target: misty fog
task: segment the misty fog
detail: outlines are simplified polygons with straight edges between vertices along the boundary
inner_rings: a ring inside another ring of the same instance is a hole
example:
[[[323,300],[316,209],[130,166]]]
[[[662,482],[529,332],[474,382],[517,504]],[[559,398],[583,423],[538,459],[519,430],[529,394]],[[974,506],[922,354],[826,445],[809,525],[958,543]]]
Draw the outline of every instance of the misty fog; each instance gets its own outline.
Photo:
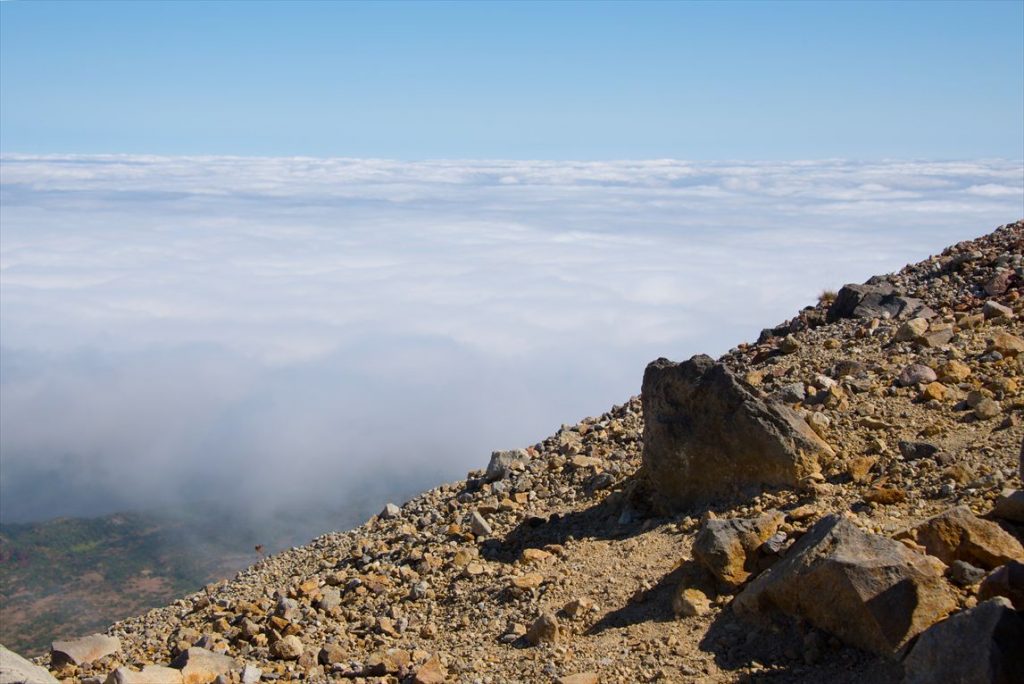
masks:
[[[898,268],[1023,216],[1021,166],[1015,162],[844,162],[738,163],[638,162],[396,162],[349,159],[8,155],[3,158],[0,263],[0,515],[4,523],[212,501],[255,519],[293,511],[321,512],[321,526],[344,525],[348,501],[371,510],[484,465],[491,450],[526,446],[587,415],[596,415],[638,392],[644,363],[658,356],[684,358],[699,352],[719,354],[814,302],[820,291]]]

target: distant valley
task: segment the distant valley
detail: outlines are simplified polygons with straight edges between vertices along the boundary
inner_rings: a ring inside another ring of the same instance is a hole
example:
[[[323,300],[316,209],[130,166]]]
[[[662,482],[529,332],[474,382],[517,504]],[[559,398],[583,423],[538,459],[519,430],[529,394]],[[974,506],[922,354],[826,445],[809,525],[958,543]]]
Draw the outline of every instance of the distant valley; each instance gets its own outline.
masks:
[[[318,534],[357,525],[376,512],[381,504],[377,495],[349,501],[344,514],[289,514],[260,520],[211,505],[169,510],[119,513],[91,518],[58,518],[37,523],[0,524],[0,643],[27,655],[43,654],[52,640],[104,630],[112,622],[168,603],[211,582],[230,577],[264,555],[307,542]]]

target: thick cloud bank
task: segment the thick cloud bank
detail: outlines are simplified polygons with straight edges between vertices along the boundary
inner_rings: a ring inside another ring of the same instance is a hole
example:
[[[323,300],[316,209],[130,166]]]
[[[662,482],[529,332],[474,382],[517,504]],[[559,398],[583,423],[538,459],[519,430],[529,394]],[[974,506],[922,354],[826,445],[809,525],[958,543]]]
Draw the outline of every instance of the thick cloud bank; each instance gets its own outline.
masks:
[[[813,301],[820,290],[891,270],[1024,215],[1024,172],[1019,162],[900,162],[692,163],[668,160],[608,163],[463,161],[409,163],[350,159],[99,156],[71,157],[8,155],[2,158],[0,425],[3,521],[216,499],[247,510],[271,512],[299,504],[344,509],[346,496],[385,497],[448,478],[485,463],[490,449],[528,445],[565,423],[603,410],[637,392],[644,364],[653,357],[722,352]]]

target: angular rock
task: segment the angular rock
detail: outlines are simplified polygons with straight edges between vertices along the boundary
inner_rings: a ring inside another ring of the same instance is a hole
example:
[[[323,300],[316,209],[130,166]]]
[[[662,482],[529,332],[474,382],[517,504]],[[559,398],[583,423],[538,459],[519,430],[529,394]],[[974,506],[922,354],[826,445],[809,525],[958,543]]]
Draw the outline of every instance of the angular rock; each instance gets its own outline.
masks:
[[[292,619],[298,614],[299,606],[298,602],[294,599],[283,597],[279,597],[274,609],[274,615],[287,621]]]
[[[1013,271],[1007,270],[1002,270],[986,282],[984,289],[989,296],[996,296],[1005,293],[1009,287],[1014,275]]]
[[[551,557],[551,553],[537,548],[527,548],[522,551],[520,558],[523,563],[530,564],[535,564],[540,563]]]
[[[711,603],[707,595],[702,591],[696,588],[688,588],[680,587],[673,597],[673,610],[676,615],[682,617],[700,616],[706,614],[711,609]]]
[[[721,585],[728,589],[734,589],[740,586],[755,572],[759,549],[779,528],[785,521],[785,515],[777,510],[752,519],[709,519],[705,521],[694,539],[692,551],[695,559],[711,573]]]
[[[299,658],[304,652],[304,645],[300,639],[294,635],[287,635],[272,644],[270,649],[273,656],[282,660],[294,660]]]
[[[1024,620],[1013,608],[1009,601],[1003,598],[993,598],[965,611],[956,614],[923,632],[904,660],[905,684],[933,684],[937,682],[954,682],[958,684],[1011,684],[1024,682]]]
[[[880,487],[876,486],[869,489],[864,495],[864,500],[883,505],[891,505],[903,502],[907,499],[906,491],[900,487],[886,486]]]
[[[844,318],[870,319],[879,318],[883,319],[894,318],[933,318],[936,314],[919,299],[907,297],[897,294],[892,284],[883,282],[876,284],[848,284],[841,288],[827,313],[826,320],[831,323]]]
[[[993,334],[989,341],[988,348],[989,351],[995,351],[1006,356],[1015,356],[1024,351],[1024,339],[1005,332],[1000,331]]]
[[[101,634],[94,634],[76,639],[53,641],[51,649],[51,662],[56,668],[66,664],[82,665],[90,663],[108,655],[118,652],[122,648],[119,638]]]
[[[850,521],[831,514],[820,520],[792,547],[786,557],[755,578],[734,600],[733,607],[738,614],[752,617],[775,610],[799,617],[857,647],[880,654],[890,654],[901,648],[915,636],[955,608],[956,600],[943,579],[941,563],[914,552],[894,540],[863,532]]]
[[[670,510],[685,508],[719,497],[768,486],[794,486],[803,479],[820,474],[818,455],[834,455],[832,450],[794,411],[783,405],[765,401],[721,364],[717,364],[708,356],[700,355],[681,364],[658,358],[645,369],[642,392],[643,413],[646,417],[643,438],[643,468],[654,493],[654,507]]]
[[[447,674],[445,669],[436,655],[435,655],[418,668],[413,678],[413,684],[443,684],[446,680]]]
[[[1007,489],[1002,492],[995,502],[991,515],[997,518],[1020,524],[1024,524],[1024,490],[1013,490]]]
[[[995,301],[990,300],[985,302],[983,309],[983,314],[986,319],[1003,318],[1013,318],[1013,312],[1010,308]]]
[[[397,518],[401,513],[401,509],[395,504],[390,502],[385,505],[385,507],[378,516],[384,519],[390,519]]]
[[[103,684],[182,684],[184,675],[178,670],[158,665],[147,665],[140,671],[132,670],[126,667],[119,667],[109,674]]]
[[[957,560],[950,565],[947,573],[951,581],[955,584],[962,587],[968,587],[977,584],[983,580],[985,576],[984,570],[963,561]]]
[[[900,453],[905,460],[915,460],[923,458],[930,458],[939,451],[938,447],[933,444],[926,442],[899,441],[897,446]]]
[[[939,328],[941,329],[932,330],[917,338],[917,341],[921,346],[929,348],[939,348],[949,343],[952,339],[954,334],[951,328]]]
[[[555,644],[559,642],[560,630],[559,622],[553,613],[543,613],[533,622],[526,635],[527,642],[534,646],[544,643],[550,643]]]
[[[331,665],[343,662],[348,658],[348,651],[338,643],[331,642],[324,645],[318,653],[318,663],[325,665]]]
[[[1014,561],[995,569],[982,580],[978,592],[978,600],[983,601],[998,596],[1004,597],[1010,600],[1015,609],[1024,611],[1024,563]]]
[[[59,684],[58,680],[53,677],[46,669],[31,662],[0,644],[0,684]]]
[[[318,607],[325,612],[330,612],[341,606],[341,591],[335,587],[326,587],[321,590],[321,595],[317,602]]]
[[[802,402],[806,399],[806,390],[803,382],[795,382],[782,387],[775,395],[781,402],[789,404],[794,404]]]
[[[965,381],[972,373],[970,367],[963,363],[955,359],[947,362],[940,369],[940,378],[943,382],[950,383],[959,383]]]
[[[490,536],[492,533],[492,528],[479,512],[473,511],[471,515],[470,524],[470,528],[474,535],[479,536]]]
[[[250,663],[248,663],[243,668],[241,674],[241,684],[258,684],[262,677],[263,673],[261,669]]]
[[[790,334],[784,337],[779,346],[779,350],[784,354],[792,354],[800,349],[801,345],[797,338]]]
[[[594,605],[594,601],[586,597],[581,597],[570,601],[562,608],[562,612],[570,618],[574,619],[593,609]]]
[[[524,461],[529,456],[522,450],[510,450],[508,451],[496,451],[492,452],[484,477],[484,482],[493,482],[503,479],[509,475],[512,465],[518,461]]]
[[[967,506],[958,506],[944,512],[897,536],[910,538],[925,548],[928,553],[938,558],[948,565],[957,560],[961,560],[981,568],[989,570],[1013,560],[1024,560],[1024,547],[1012,536],[995,523],[976,517]]]
[[[938,382],[929,382],[922,390],[920,397],[922,401],[941,401],[945,400],[947,393],[946,386]]]
[[[913,318],[902,324],[898,329],[895,335],[895,341],[911,341],[915,340],[926,333],[928,329],[928,321],[923,318]]]
[[[544,576],[540,573],[533,572],[518,576],[513,577],[511,582],[514,587],[521,589],[533,589],[538,587],[544,582]]]
[[[171,667],[180,670],[183,678],[183,684],[210,684],[218,675],[225,674],[238,667],[236,661],[228,656],[197,647],[190,647],[179,654],[171,663]]]

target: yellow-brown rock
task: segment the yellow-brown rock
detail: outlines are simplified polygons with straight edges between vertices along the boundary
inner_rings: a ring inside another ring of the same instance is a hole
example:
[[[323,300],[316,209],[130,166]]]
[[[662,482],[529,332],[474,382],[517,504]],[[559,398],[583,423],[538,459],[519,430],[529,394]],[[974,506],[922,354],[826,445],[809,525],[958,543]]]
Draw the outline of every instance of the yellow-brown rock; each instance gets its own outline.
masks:
[[[992,569],[1011,561],[1024,561],[1024,549],[1019,541],[995,523],[976,517],[967,506],[958,506],[928,520],[905,533],[927,549],[928,553],[940,559],[948,565],[958,560],[986,569]]]

